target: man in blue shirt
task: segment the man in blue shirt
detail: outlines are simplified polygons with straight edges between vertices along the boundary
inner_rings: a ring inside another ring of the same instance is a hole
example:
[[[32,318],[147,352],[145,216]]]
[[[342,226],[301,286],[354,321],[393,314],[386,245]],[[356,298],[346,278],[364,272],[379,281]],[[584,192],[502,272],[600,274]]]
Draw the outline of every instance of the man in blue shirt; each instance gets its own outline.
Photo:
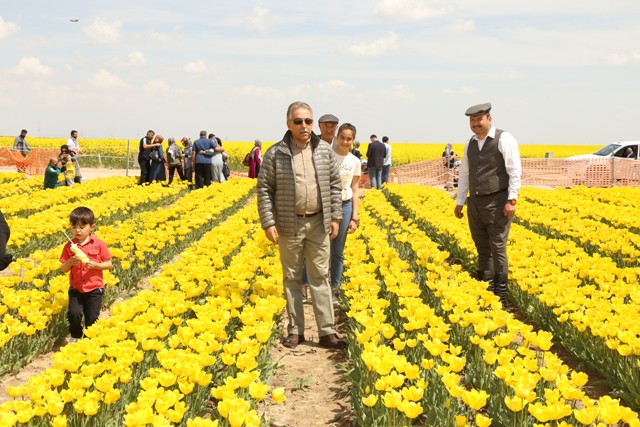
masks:
[[[195,184],[196,188],[203,188],[203,186],[210,186],[212,177],[211,171],[212,157],[214,153],[215,146],[211,140],[207,138],[207,131],[203,130],[200,133],[200,138],[193,142],[192,165],[195,172]]]

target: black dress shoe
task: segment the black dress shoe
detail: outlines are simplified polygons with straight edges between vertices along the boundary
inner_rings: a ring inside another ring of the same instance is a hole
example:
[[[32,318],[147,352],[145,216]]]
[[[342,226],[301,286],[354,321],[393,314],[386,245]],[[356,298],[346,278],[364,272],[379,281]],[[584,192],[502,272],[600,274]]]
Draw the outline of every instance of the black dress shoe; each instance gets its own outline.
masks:
[[[304,335],[290,334],[289,334],[286,339],[284,339],[282,343],[285,347],[289,348],[293,348],[297,347],[297,345],[305,341]]]
[[[330,335],[321,336],[319,339],[319,343],[320,347],[332,349],[343,349],[347,348],[346,342],[338,338],[337,334],[328,334]]]

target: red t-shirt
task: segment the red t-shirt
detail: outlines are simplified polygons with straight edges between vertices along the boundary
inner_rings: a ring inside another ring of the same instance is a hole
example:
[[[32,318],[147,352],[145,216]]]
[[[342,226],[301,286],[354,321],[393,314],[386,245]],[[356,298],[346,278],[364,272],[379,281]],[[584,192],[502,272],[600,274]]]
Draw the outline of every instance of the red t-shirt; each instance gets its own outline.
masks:
[[[70,286],[84,293],[89,292],[95,289],[104,287],[102,270],[88,269],[85,263],[81,263],[71,267],[69,276],[70,280]],[[110,260],[112,257],[105,243],[92,234],[85,245],[80,245],[77,239],[72,240],[88,257],[90,261],[99,262]],[[68,242],[63,249],[60,260],[63,263],[75,255],[72,251],[70,242]]]

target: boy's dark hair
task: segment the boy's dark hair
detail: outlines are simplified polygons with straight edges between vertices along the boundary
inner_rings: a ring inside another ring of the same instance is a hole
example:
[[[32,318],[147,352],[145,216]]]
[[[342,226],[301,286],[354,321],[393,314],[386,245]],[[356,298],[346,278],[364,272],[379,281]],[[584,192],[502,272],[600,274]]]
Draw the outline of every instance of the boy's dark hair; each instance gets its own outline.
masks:
[[[74,209],[71,213],[69,218],[72,226],[77,224],[84,225],[88,224],[89,225],[93,225],[95,220],[94,214],[92,210],[86,207],[79,207]]]
[[[387,143],[389,140],[390,139],[386,136],[385,135],[382,139],[383,143]]]

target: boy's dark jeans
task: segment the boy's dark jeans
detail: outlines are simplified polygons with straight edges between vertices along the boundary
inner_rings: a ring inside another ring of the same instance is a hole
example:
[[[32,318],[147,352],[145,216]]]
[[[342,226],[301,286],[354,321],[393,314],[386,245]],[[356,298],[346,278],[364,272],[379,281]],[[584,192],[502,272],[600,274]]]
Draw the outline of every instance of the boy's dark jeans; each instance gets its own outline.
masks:
[[[103,288],[98,288],[86,293],[81,292],[70,286],[69,293],[68,319],[70,326],[70,337],[79,339],[83,337],[83,331],[82,320],[84,315],[84,323],[86,328],[90,327],[98,319],[100,312],[103,294]]]

